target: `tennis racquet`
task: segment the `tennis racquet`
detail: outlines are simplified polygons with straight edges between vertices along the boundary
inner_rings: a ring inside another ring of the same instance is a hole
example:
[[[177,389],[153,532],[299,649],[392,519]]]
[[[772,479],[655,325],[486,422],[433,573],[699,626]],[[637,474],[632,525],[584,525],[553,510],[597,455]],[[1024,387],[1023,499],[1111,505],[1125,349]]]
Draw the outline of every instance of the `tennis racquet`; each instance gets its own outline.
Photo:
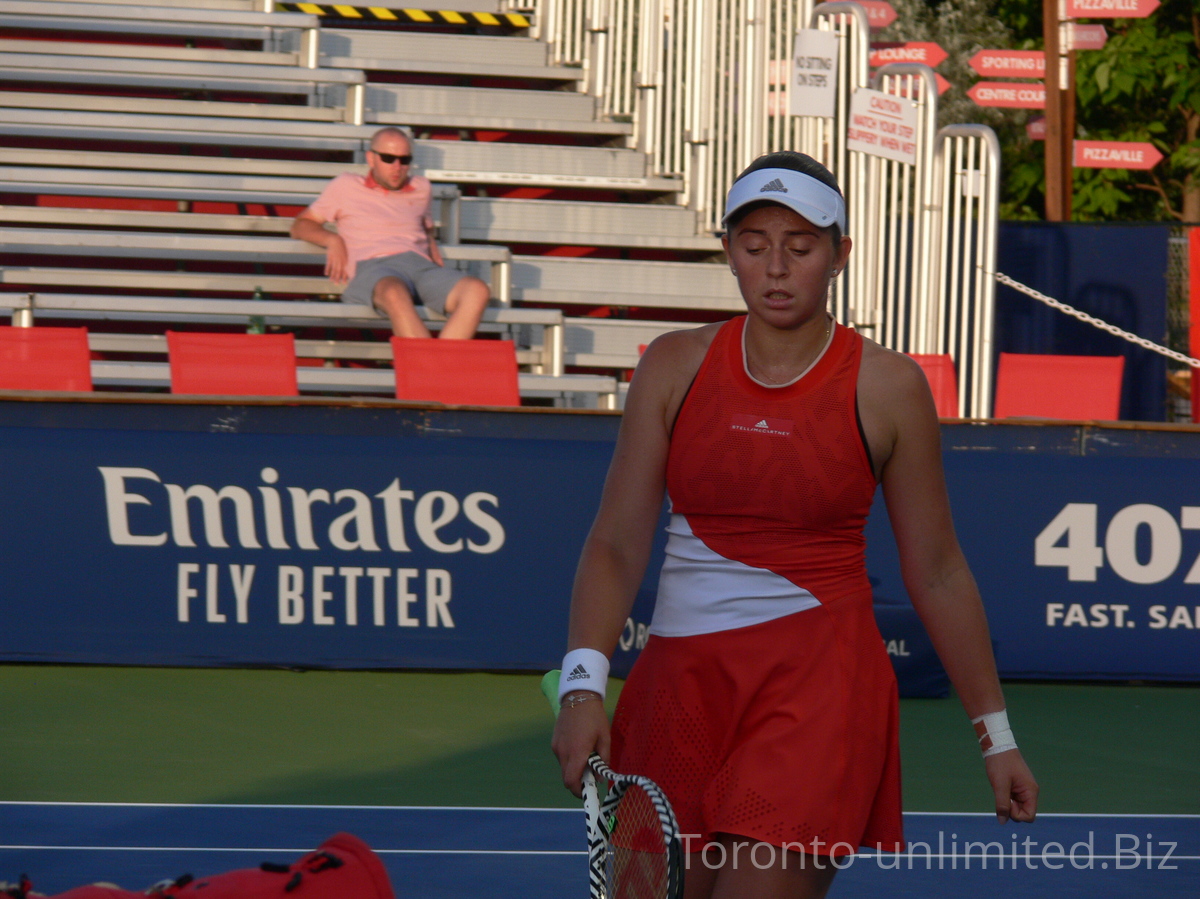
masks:
[[[678,899],[682,896],[683,874],[679,829],[671,806],[662,790],[650,778],[616,773],[609,768],[597,753],[592,753],[582,781],[589,859],[589,899]],[[557,715],[560,670],[552,670],[543,677],[542,690]],[[606,785],[602,800],[597,778]]]

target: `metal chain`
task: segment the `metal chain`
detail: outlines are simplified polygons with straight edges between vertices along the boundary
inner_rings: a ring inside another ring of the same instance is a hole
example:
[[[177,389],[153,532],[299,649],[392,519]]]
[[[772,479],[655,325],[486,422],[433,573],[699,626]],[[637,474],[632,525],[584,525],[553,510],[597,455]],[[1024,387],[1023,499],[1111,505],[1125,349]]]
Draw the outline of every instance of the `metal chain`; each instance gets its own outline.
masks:
[[[1058,300],[1047,296],[1001,273],[997,272],[994,276],[997,281],[1068,315],[1142,347],[1194,368],[1200,368],[1200,360],[1160,345],[1149,340],[1121,329]]]

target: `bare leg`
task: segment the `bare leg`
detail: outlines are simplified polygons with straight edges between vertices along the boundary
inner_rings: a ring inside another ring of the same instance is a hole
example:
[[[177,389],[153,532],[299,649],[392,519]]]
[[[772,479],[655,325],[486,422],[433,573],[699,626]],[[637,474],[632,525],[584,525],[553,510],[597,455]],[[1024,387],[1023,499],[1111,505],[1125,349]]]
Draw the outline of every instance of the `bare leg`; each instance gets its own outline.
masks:
[[[413,299],[404,282],[395,277],[390,276],[379,279],[372,294],[374,306],[387,315],[392,324],[393,335],[403,337],[431,337],[431,333],[415,310]]]
[[[703,857],[698,853],[689,853],[685,856],[684,879],[684,899],[708,899],[712,896],[717,874],[717,869],[705,864]]]
[[[692,854],[685,875],[685,897],[691,899],[739,899],[752,896],[756,899],[822,899],[826,896],[837,870],[828,856],[813,856],[727,834],[718,836],[712,849],[703,855]]]
[[[482,281],[473,277],[464,277],[456,284],[447,297],[446,310],[449,316],[438,337],[444,339],[469,339],[474,336],[484,312],[490,300],[490,288]]]

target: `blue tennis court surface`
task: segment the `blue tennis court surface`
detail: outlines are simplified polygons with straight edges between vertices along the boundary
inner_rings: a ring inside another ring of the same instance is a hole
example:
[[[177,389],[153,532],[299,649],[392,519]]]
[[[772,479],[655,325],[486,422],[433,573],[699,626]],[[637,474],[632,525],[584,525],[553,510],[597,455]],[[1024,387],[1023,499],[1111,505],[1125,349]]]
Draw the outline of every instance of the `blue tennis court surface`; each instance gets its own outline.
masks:
[[[582,813],[574,810],[481,808],[111,804],[0,802],[0,881],[28,872],[38,892],[54,893],[95,881],[112,882],[133,890],[185,873],[202,876],[273,861],[289,862],[340,830],[354,833],[380,854],[398,896],[426,899],[569,899],[586,895]],[[1200,816],[1043,815],[1035,825],[1000,827],[990,815],[909,813],[905,822],[910,851],[904,855],[861,854],[845,862],[830,897],[966,897],[984,889],[1027,899],[1145,899],[1194,899],[1200,895]]]

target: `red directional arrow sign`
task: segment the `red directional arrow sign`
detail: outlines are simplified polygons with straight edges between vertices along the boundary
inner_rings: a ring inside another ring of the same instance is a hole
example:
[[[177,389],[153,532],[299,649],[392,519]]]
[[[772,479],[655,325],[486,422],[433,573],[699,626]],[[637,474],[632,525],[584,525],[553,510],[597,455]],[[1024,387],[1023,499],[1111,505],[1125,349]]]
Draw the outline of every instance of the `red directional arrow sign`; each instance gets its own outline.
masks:
[[[979,82],[967,91],[968,96],[980,106],[1040,109],[1045,107],[1045,88],[1043,83],[989,82]]]
[[[1069,49],[1078,50],[1091,50],[1104,48],[1107,40],[1107,28],[1102,24],[1084,24],[1072,22],[1068,24]]]
[[[872,29],[881,29],[889,25],[896,20],[898,13],[887,0],[859,0],[859,4],[864,8],[868,16],[869,24]]]
[[[1075,167],[1131,169],[1146,170],[1152,168],[1164,157],[1151,143],[1141,142],[1094,141],[1075,140],[1074,145],[1074,163]]]
[[[870,67],[877,68],[890,63],[920,63],[934,68],[947,58],[947,52],[935,42],[881,42],[872,44],[869,60]]]
[[[915,91],[910,91],[908,85],[902,81],[889,86],[888,92],[903,97],[912,97]],[[937,92],[939,96],[944,94],[952,85],[939,73],[935,72],[934,76],[937,87]]]
[[[979,75],[987,77],[1040,78],[1044,77],[1044,53],[1040,51],[996,50],[980,50],[969,60],[969,64]]]
[[[1156,10],[1160,4],[1160,0],[1066,0],[1066,17],[1106,18],[1145,18]]]

